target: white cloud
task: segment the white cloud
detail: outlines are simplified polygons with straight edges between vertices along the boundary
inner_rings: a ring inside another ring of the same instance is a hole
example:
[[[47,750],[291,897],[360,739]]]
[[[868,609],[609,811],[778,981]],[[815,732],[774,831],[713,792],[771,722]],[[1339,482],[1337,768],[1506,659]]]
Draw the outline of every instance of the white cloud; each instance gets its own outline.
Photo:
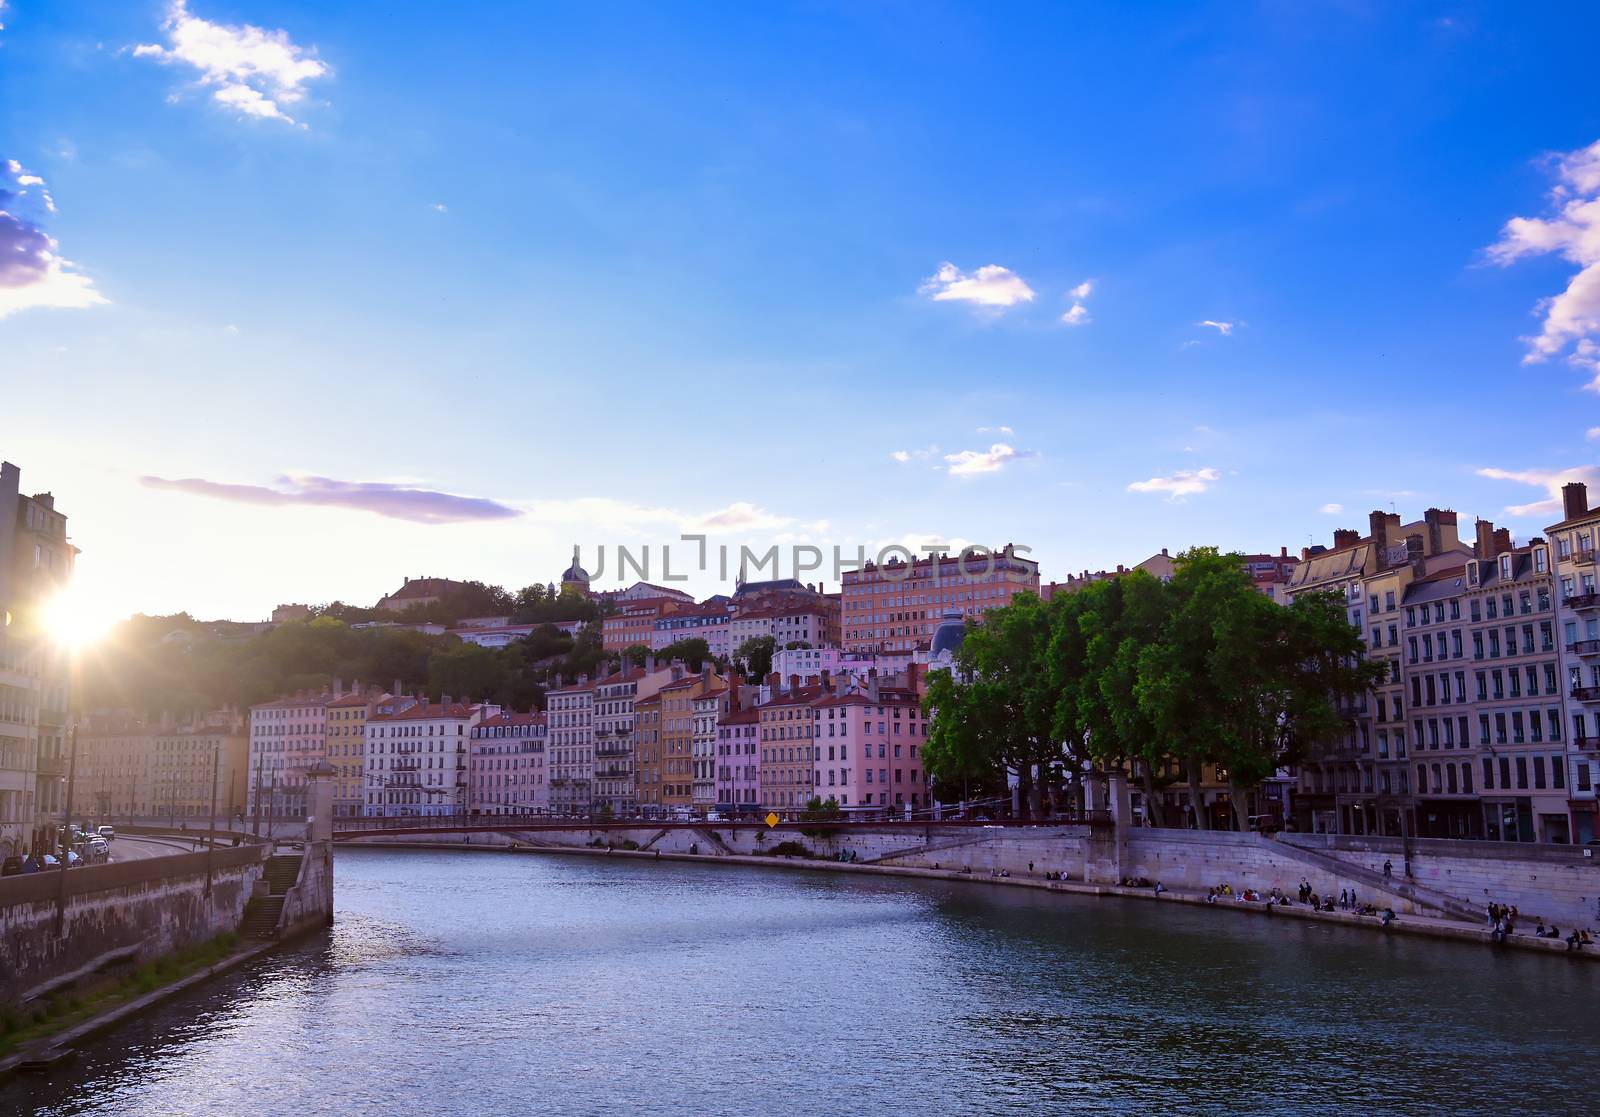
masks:
[[[1319,510],[1322,514],[1331,515],[1337,515],[1342,513],[1344,509],[1343,505],[1339,503],[1326,503]]]
[[[432,207],[436,212],[443,213],[449,212],[446,204],[441,202],[432,203]]]
[[[935,301],[961,301],[987,308],[1005,308],[1033,300],[1036,294],[1021,277],[1007,268],[994,264],[982,266],[969,276],[947,262],[940,265],[936,273],[919,287],[919,292]]]
[[[1511,481],[1546,490],[1548,499],[1520,505],[1507,506],[1505,510],[1509,515],[1521,517],[1545,517],[1560,518],[1562,511],[1561,489],[1565,483],[1574,481],[1583,482],[1593,490],[1600,485],[1600,467],[1584,466],[1563,470],[1534,470],[1512,471],[1495,468],[1483,468],[1476,471],[1478,475],[1486,478]]]
[[[173,0],[163,25],[169,45],[141,44],[132,49],[135,57],[149,57],[165,63],[184,63],[199,71],[199,84],[213,88],[212,98],[222,106],[243,116],[297,123],[281,107],[304,101],[306,83],[326,76],[332,71],[315,56],[315,50],[295,45],[285,31],[265,29],[248,24],[233,26],[214,23],[188,13],[185,0]]]
[[[1600,426],[1588,428],[1586,433],[1586,437],[1592,440],[1600,437]]]
[[[1082,300],[1086,298],[1091,294],[1093,287],[1092,281],[1086,280],[1068,291],[1068,297],[1074,300]]]
[[[970,476],[998,472],[1012,462],[1037,457],[1037,453],[1029,450],[1018,450],[1004,443],[995,443],[986,451],[967,450],[944,455],[944,460],[948,465],[949,476]]]
[[[1089,324],[1092,320],[1090,313],[1082,303],[1074,303],[1070,309],[1062,314],[1060,319],[1063,324],[1074,327]]]
[[[938,455],[940,448],[936,445],[930,445],[920,449],[892,451],[890,455],[891,459],[901,464],[909,464],[913,462],[923,462],[930,461]]]
[[[976,433],[983,434],[1000,434],[1008,436],[1014,435],[1014,430],[1010,426],[1003,425],[999,426],[984,426],[976,429]]]
[[[1571,343],[1574,347],[1567,359],[1572,365],[1595,373],[1588,388],[1600,391],[1600,347],[1595,340],[1600,334],[1600,140],[1585,148],[1549,157],[1557,182],[1551,193],[1552,213],[1546,218],[1514,217],[1505,224],[1499,241],[1488,249],[1489,258],[1504,267],[1525,256],[1556,253],[1580,268],[1562,293],[1540,300],[1534,311],[1544,317],[1540,334],[1522,339],[1528,346],[1524,364],[1540,363],[1560,354]]]
[[[106,303],[89,277],[75,270],[75,265],[59,255],[57,241],[46,234],[36,219],[25,211],[35,190],[45,210],[52,213],[56,210],[41,177],[27,173],[18,161],[0,159],[0,319],[23,310],[39,308],[80,309]]]
[[[1231,336],[1235,328],[1238,323],[1228,321],[1202,320],[1196,325],[1216,329],[1221,336]]]
[[[1196,470],[1180,470],[1167,477],[1156,477],[1131,483],[1127,486],[1128,492],[1165,493],[1174,500],[1187,496],[1205,492],[1211,484],[1219,480],[1221,475],[1218,469],[1209,467]]]

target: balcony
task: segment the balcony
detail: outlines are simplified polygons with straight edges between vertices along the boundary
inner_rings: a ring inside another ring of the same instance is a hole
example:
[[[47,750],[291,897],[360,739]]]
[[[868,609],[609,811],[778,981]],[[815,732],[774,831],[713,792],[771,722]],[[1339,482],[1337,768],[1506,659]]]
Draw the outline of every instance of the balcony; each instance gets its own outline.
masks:
[[[1576,641],[1569,645],[1568,651],[1574,655],[1584,656],[1600,655],[1600,639],[1585,639]]]
[[[1574,700],[1582,702],[1600,702],[1600,685],[1595,686],[1574,686],[1569,694]]]
[[[37,776],[42,777],[64,777],[67,773],[66,763],[61,757],[40,755],[37,762]]]
[[[1568,608],[1577,609],[1591,609],[1600,608],[1600,591],[1589,590],[1584,592],[1570,595],[1564,598],[1564,603]]]
[[[1587,736],[1582,736],[1573,739],[1573,744],[1579,751],[1591,753],[1600,752],[1600,736],[1591,737]]]
[[[613,758],[631,755],[632,751],[631,747],[625,744],[617,743],[613,743],[605,745],[595,745],[594,754],[597,758]]]
[[[397,761],[392,765],[392,771],[399,772],[413,772],[419,770],[419,762],[415,760]]]
[[[1571,556],[1571,562],[1575,565],[1594,565],[1596,552],[1592,547],[1586,549],[1574,550]]]

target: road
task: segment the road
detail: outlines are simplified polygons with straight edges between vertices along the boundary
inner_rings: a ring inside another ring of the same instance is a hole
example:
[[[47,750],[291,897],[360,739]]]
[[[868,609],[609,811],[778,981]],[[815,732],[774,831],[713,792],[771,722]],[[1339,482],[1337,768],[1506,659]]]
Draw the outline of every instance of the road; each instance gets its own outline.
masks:
[[[193,852],[196,848],[190,843],[175,839],[126,836],[119,836],[110,843],[110,861],[119,862]]]

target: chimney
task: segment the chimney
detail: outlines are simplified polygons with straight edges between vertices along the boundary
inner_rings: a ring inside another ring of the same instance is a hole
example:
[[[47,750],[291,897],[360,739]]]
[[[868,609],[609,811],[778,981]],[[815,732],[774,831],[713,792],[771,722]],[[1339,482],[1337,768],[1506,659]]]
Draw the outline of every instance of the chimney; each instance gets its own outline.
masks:
[[[451,695],[446,693],[441,696],[441,707],[446,708],[450,707],[453,703],[453,699]]]
[[[1475,532],[1474,555],[1478,560],[1486,560],[1494,557],[1494,527],[1492,522],[1479,517],[1475,522]]]
[[[1570,520],[1584,515],[1588,512],[1586,484],[1582,482],[1568,482],[1562,486],[1562,498],[1564,518]]]
[[[1336,529],[1333,534],[1333,550],[1342,550],[1354,546],[1359,542],[1360,536],[1358,531],[1351,529]]]
[[[870,701],[874,703],[879,702],[879,680],[875,670],[869,672],[868,683],[868,696]]]
[[[820,683],[824,690],[831,690],[831,671],[827,668],[821,668]]]
[[[344,692],[342,679],[336,676],[333,682],[333,694],[335,698],[342,696]]]
[[[1286,559],[1289,557],[1288,553],[1288,549],[1286,545],[1280,546],[1280,559]]]
[[[399,677],[395,677],[393,684],[393,689],[390,693],[396,698],[402,697],[403,692],[402,681]]]
[[[652,673],[656,670],[655,663],[655,658],[652,650],[646,654],[644,667],[647,673]]]
[[[1494,531],[1493,539],[1495,548],[1494,554],[1498,555],[1512,550],[1512,540],[1509,528],[1500,528]]]
[[[789,688],[791,691],[799,689],[801,682],[801,677],[796,673],[791,673],[788,678]]]
[[[908,664],[907,669],[907,683],[908,689],[914,694],[918,692],[918,679],[919,665],[913,662]]]
[[[1425,510],[1424,519],[1427,529],[1428,553],[1433,554],[1443,553],[1457,541],[1456,532],[1457,515],[1454,511],[1435,508]]]
[[[783,680],[780,673],[773,671],[766,678],[766,682],[771,691],[775,695],[781,693]]]

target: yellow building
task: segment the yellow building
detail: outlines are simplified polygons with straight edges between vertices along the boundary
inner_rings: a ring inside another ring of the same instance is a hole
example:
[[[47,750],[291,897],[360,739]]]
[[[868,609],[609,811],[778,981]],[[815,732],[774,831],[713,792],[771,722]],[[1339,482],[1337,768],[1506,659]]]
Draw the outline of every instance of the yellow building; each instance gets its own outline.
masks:
[[[335,773],[334,788],[334,817],[355,817],[360,815],[364,797],[364,747],[366,721],[377,711],[394,712],[398,709],[392,696],[371,688],[365,691],[356,690],[328,704],[325,723],[325,757]],[[412,699],[403,699],[407,706]]]

